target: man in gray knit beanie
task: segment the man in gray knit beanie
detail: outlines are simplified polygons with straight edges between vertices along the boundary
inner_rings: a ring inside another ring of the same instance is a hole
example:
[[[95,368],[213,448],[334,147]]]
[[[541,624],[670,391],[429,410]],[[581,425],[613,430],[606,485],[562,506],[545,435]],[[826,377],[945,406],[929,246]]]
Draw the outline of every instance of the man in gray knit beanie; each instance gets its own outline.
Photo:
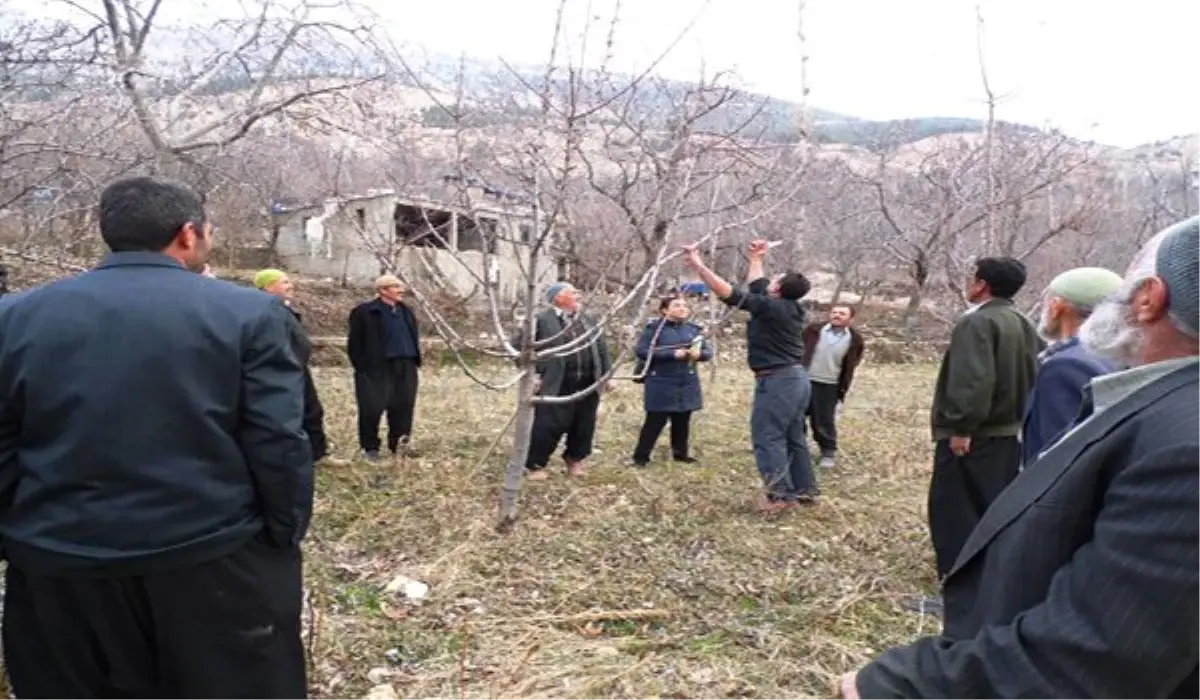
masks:
[[[1126,273],[1121,290],[1097,306],[1082,328],[1081,339],[1090,349],[1130,367],[1091,380],[1076,421],[993,501],[943,581],[945,615],[942,633],[887,651],[856,673],[843,677],[839,690],[843,697],[882,698],[964,697],[1200,697],[1200,547],[1200,470],[1196,469],[1200,447],[1200,218],[1193,218],[1166,229],[1145,244]]]

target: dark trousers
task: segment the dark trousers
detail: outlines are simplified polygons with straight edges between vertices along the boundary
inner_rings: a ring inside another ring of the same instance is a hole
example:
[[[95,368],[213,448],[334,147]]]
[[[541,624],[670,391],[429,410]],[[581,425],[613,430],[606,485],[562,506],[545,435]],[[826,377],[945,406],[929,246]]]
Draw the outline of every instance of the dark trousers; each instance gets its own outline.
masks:
[[[407,358],[394,358],[386,361],[382,368],[369,372],[355,371],[355,391],[358,408],[359,444],[364,451],[375,452],[380,450],[379,426],[381,418],[386,411],[387,421],[387,446],[394,452],[401,441],[407,441],[411,438],[419,377],[415,361]]]
[[[810,395],[810,382],[806,371],[800,365],[779,369],[757,378],[751,414],[751,433],[756,463],[765,485],[768,498],[772,500],[794,501],[800,496],[816,496],[817,488],[805,437],[804,421]]]
[[[538,404],[535,409],[535,415],[526,467],[532,471],[546,467],[564,434],[567,439],[563,456],[567,461],[582,461],[590,455],[592,451],[601,387],[574,402],[562,404]],[[562,381],[558,395],[563,396],[573,394],[591,385],[595,380],[590,376],[579,378],[567,376]]]
[[[950,451],[948,439],[938,440],[935,445],[934,464],[928,497],[928,511],[929,525],[939,579],[945,576],[953,566],[964,544],[991,503],[1017,475],[1020,466],[1021,450],[1017,437],[972,438],[970,451],[962,457],[957,457]]]
[[[634,451],[633,458],[634,462],[649,462],[653,448],[662,431],[669,421],[671,427],[670,432],[670,440],[672,455],[677,458],[689,457],[690,420],[692,412],[648,412],[640,431],[638,441]]]
[[[836,415],[838,400],[838,385],[812,381],[811,386],[811,396],[807,412],[808,423],[812,430],[813,437],[820,450],[822,456],[831,456],[837,453],[837,436]]]
[[[323,423],[324,412],[310,371],[306,366],[305,371],[305,388],[303,428],[308,436],[313,462],[319,461],[328,454],[328,442]]]
[[[302,582],[300,549],[276,549],[256,539],[235,552],[213,561],[168,573],[124,577],[65,578],[30,575],[11,565],[7,568],[3,628],[4,657],[13,693],[20,698],[301,698],[307,695],[305,655],[301,639]]]

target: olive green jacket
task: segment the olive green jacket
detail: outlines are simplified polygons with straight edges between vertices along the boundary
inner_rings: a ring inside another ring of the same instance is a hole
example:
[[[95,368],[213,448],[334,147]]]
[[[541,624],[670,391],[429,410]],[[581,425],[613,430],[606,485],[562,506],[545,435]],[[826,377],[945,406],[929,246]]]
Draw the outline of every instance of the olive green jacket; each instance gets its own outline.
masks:
[[[1025,402],[1034,382],[1040,341],[1033,324],[1007,300],[994,298],[962,316],[956,324],[939,372],[931,413],[933,440],[940,440],[955,436],[984,437],[1018,436],[1022,425]]]

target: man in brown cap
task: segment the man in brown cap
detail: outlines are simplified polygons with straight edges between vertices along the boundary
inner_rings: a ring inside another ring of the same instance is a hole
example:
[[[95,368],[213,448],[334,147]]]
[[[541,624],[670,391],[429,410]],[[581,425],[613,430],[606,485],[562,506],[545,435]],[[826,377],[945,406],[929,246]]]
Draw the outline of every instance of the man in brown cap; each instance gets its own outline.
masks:
[[[386,273],[375,281],[377,297],[355,307],[350,313],[347,351],[355,373],[355,392],[358,411],[359,442],[364,455],[370,461],[377,461],[380,456],[379,422],[385,412],[387,416],[387,447],[394,456],[401,453],[417,456],[411,444],[414,413],[418,387],[418,373],[422,359],[418,324],[412,310],[402,301],[406,290],[400,278]]]

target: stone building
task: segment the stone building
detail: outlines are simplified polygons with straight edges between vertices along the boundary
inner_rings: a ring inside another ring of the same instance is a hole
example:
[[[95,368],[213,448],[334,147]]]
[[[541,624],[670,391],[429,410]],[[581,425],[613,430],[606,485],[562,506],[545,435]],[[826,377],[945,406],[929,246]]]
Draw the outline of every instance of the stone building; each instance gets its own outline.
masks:
[[[391,260],[404,275],[428,288],[442,288],[462,296],[483,298],[483,279],[492,284],[501,303],[516,303],[526,286],[531,244],[535,239],[534,212],[529,205],[506,198],[471,197],[469,207],[398,195],[393,190],[371,190],[361,195],[334,198],[312,203],[272,203],[274,255],[287,270],[365,285],[386,269],[383,260]],[[539,290],[567,274],[553,254],[557,242],[552,240],[543,244],[534,275]]]

